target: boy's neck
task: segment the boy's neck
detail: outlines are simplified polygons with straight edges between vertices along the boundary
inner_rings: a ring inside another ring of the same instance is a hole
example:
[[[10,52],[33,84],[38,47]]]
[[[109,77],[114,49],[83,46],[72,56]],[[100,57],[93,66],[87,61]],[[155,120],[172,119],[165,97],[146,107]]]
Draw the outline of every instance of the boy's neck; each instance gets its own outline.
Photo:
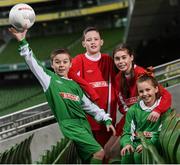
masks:
[[[101,57],[101,53],[99,52],[95,54],[93,54],[93,55],[86,52],[85,54],[86,58],[87,58],[92,61],[98,61]]]

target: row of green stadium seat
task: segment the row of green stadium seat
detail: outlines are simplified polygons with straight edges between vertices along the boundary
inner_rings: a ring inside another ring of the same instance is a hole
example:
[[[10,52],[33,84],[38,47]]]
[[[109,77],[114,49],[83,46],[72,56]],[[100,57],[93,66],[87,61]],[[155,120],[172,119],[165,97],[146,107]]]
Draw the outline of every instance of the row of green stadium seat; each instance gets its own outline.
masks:
[[[2,153],[0,153],[0,164],[31,164],[32,162],[31,155],[30,146],[33,136],[33,134],[19,144],[16,144],[9,149],[8,149]]]
[[[51,36],[35,37],[27,39],[29,42],[31,47],[40,60],[45,60],[49,59],[50,54],[52,50],[63,47],[67,47],[73,43],[79,38],[80,38],[80,34],[74,33],[75,34],[71,34],[61,35]],[[20,63],[24,63],[24,59],[21,57],[20,57],[17,49],[18,47],[18,45],[17,41],[13,40],[11,40],[3,51],[3,52],[0,53],[1,59],[0,64],[11,64]]]
[[[39,161],[34,162],[37,164],[77,164],[81,163],[81,161],[77,153],[76,147],[75,146],[73,142],[65,138],[55,144],[51,148],[51,150],[48,150],[44,151],[44,155],[41,156]],[[0,164],[33,164],[31,156],[30,145],[32,141],[34,134],[33,134],[18,144],[16,144],[2,153],[0,153]]]
[[[38,164],[77,164],[81,163],[81,161],[77,153],[76,148],[73,142],[65,138],[64,139],[60,139],[62,140],[56,143],[58,144],[52,146],[51,149],[44,152],[44,155],[41,156],[40,160],[35,163]]]
[[[81,33],[74,33],[72,34],[67,34],[52,36],[35,37],[31,38],[28,39],[29,42],[31,47],[40,60],[45,60],[49,59],[49,56],[52,50],[59,48],[65,47],[70,49],[70,53],[74,56],[85,51],[81,44]],[[122,41],[124,30],[123,28],[115,28],[117,29],[112,29],[102,30],[102,38],[105,40],[104,44],[102,48],[102,52],[112,52],[112,50],[118,43]],[[1,58],[0,64],[12,64],[24,62],[23,58],[18,55],[18,53],[17,49],[18,43],[14,40],[12,40],[7,46],[0,54]],[[114,37],[114,36],[118,36],[119,37]]]
[[[0,103],[1,104],[0,111],[0,116],[20,110],[24,108],[28,108],[29,107],[46,101],[46,100],[41,87],[38,85],[33,84],[31,85],[16,85],[9,87],[9,86],[1,88],[0,89],[0,94],[1,98]]]

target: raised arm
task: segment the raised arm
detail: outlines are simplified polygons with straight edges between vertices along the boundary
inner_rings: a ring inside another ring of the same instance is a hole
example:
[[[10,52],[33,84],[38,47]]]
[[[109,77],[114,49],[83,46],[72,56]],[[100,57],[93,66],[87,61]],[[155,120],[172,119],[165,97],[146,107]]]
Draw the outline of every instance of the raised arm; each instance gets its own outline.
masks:
[[[17,30],[13,28],[9,28],[10,33],[19,41],[20,45],[19,47],[20,55],[24,57],[26,62],[33,73],[39,81],[41,85],[42,86],[44,91],[46,91],[48,89],[50,82],[51,77],[47,74],[42,66],[34,56],[33,52],[32,51],[29,47],[29,45],[27,41],[25,39],[27,31],[28,30],[26,30],[22,32],[15,31]]]

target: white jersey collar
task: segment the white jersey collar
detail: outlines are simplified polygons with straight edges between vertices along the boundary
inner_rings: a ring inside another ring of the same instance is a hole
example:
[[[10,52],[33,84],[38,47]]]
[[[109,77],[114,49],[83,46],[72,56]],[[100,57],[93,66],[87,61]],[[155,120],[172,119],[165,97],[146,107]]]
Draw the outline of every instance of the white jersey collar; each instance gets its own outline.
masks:
[[[139,103],[140,107],[145,111],[150,112],[159,105],[161,98],[157,100],[156,100],[154,104],[150,107],[146,106],[143,101],[144,100],[140,100]]]
[[[101,53],[93,54],[95,55],[89,55],[86,51],[85,56],[86,58],[92,61],[96,61],[100,60],[101,57]]]
[[[55,73],[57,75],[61,78],[64,79],[69,80],[73,80],[67,77],[62,76],[62,77]]]

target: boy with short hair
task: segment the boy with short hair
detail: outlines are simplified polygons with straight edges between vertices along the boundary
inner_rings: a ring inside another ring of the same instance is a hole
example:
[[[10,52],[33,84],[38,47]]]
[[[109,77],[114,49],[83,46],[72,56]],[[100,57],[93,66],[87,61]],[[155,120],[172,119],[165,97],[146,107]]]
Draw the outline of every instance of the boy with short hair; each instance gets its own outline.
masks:
[[[102,46],[104,41],[102,39],[99,31],[94,27],[87,27],[83,32],[82,42],[82,46],[86,49],[86,53],[80,54],[73,58],[72,62],[72,66],[70,70],[71,78],[80,84],[83,89],[88,93],[88,91],[87,86],[83,86],[84,84],[80,81],[73,77],[72,73],[76,74],[77,75],[84,80],[92,87],[94,91],[94,96],[91,91],[91,95],[90,99],[96,102],[100,108],[104,109],[106,112],[110,113],[110,115],[112,119],[112,123],[115,124],[116,120],[116,99],[115,95],[114,82],[115,72],[113,66],[113,62],[112,58],[108,55],[107,54],[103,54],[100,52],[101,46]],[[101,124],[97,123],[93,118],[88,115],[88,120],[91,126],[92,131],[94,136],[99,143],[103,146],[106,144],[111,135],[106,131],[105,127]]]

